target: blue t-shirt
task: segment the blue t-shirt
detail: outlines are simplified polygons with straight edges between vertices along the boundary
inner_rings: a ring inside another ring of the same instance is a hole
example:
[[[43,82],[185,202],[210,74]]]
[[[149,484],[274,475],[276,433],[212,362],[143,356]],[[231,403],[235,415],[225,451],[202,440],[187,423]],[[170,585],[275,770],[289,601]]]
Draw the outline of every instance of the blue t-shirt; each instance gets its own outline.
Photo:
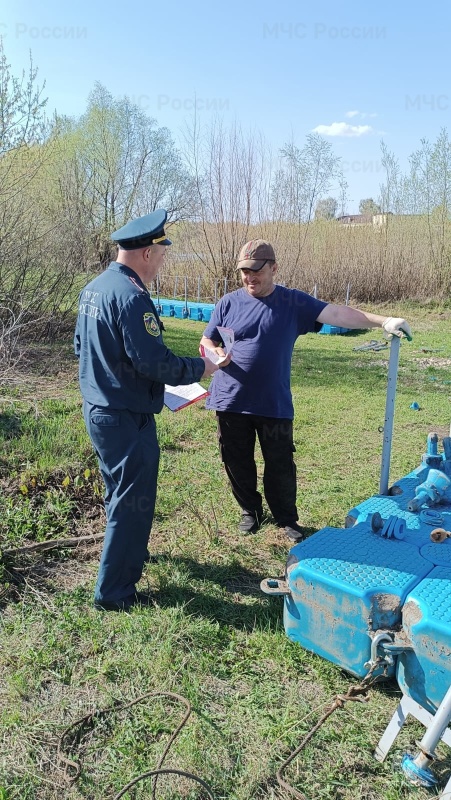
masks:
[[[298,336],[319,330],[321,325],[315,321],[327,304],[299,290],[286,288],[276,284],[273,293],[263,298],[252,297],[244,287],[224,296],[218,303],[204,332],[204,336],[215,341],[222,341],[216,326],[228,327],[234,330],[235,340],[231,363],[226,367],[217,371],[213,378],[206,407],[214,410],[253,414],[268,417],[292,419],[294,414],[290,385],[292,351]]]

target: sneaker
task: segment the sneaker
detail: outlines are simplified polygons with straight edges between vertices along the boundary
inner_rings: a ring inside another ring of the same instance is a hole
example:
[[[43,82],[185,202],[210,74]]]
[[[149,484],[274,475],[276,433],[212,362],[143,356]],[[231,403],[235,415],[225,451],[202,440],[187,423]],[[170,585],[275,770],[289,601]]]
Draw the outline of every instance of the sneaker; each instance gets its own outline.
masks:
[[[152,596],[146,593],[137,591],[132,595],[128,596],[122,600],[114,601],[95,600],[93,605],[95,610],[102,611],[112,611],[116,612],[121,611],[127,612],[136,605],[145,606],[153,605],[153,600]]]
[[[253,512],[243,511],[239,525],[239,530],[246,533],[251,533],[255,532],[259,529],[261,522],[262,516],[262,512],[257,511]]]
[[[303,541],[304,537],[304,533],[303,529],[299,526],[297,522],[293,522],[288,525],[284,525],[284,531],[286,536],[291,540],[295,542]]]

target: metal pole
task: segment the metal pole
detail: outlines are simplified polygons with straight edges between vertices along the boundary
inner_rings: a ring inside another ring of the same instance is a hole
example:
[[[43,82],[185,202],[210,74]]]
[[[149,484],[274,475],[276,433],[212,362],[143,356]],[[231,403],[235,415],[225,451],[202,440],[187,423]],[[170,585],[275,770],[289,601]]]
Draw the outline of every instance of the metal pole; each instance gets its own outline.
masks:
[[[177,290],[178,276],[175,276],[174,288],[174,292],[173,294],[174,300],[177,296],[177,293],[176,295]]]
[[[201,282],[201,278],[202,277],[198,276],[198,281],[197,298],[197,302],[200,303],[200,298]]]
[[[345,304],[347,306],[349,305],[350,293],[350,283],[348,283],[347,288]]]
[[[382,495],[388,495],[388,489],[393,426],[397,376],[399,359],[400,338],[394,335],[391,340],[388,373],[388,380],[386,400],[384,427],[384,437],[383,442],[379,493]]]
[[[422,739],[419,743],[419,748],[424,752],[433,754],[437,745],[449,723],[451,718],[451,686],[444,697]]]
[[[227,292],[227,288],[228,282],[227,278],[224,278],[224,296]]]
[[[316,300],[317,298],[317,284],[315,284],[313,290],[313,296]]]
[[[219,281],[215,280],[214,289],[214,303],[216,304],[217,302],[217,298],[218,282]]]
[[[415,785],[419,785],[431,788],[435,786],[438,782],[437,778],[430,768],[430,766],[435,758],[435,749],[446,730],[451,717],[451,687],[450,687],[435,714],[432,718],[421,741],[417,743],[420,752],[413,758],[408,752],[403,757],[401,765],[403,771],[408,780]],[[448,783],[444,793],[439,796],[443,799],[450,797],[450,793],[447,791]]]
[[[189,310],[188,309],[187,300],[187,276],[184,276],[184,289],[185,307],[185,311]]]
[[[157,303],[159,306],[160,296],[160,288],[159,275],[157,275],[156,280],[156,285],[157,299]]]

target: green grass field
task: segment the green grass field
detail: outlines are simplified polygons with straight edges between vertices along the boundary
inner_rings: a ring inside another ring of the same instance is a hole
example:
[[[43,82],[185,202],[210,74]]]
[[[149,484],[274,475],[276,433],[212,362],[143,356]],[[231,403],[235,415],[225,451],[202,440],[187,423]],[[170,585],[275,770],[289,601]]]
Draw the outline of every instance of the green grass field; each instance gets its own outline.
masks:
[[[336,693],[345,692],[356,680],[343,671],[286,639],[282,622],[282,599],[261,594],[261,578],[283,574],[289,546],[282,532],[267,521],[256,535],[244,536],[237,531],[239,512],[228,489],[217,449],[214,417],[201,403],[174,414],[165,409],[157,419],[162,453],[157,506],[150,548],[156,559],[147,565],[140,588],[154,592],[155,606],[125,614],[100,614],[91,608],[100,544],[8,555],[5,551],[48,540],[103,532],[102,486],[82,420],[76,365],[69,342],[30,349],[11,384],[3,387],[0,403],[0,549],[1,606],[0,693],[0,800],[111,800],[138,774],[155,769],[186,708],[172,698],[151,697],[123,711],[112,706],[133,701],[145,693],[177,693],[190,701],[193,713],[172,746],[163,766],[193,773],[211,785],[215,800],[288,800],[292,795],[278,787],[276,771],[321,715]],[[342,527],[347,511],[357,503],[378,491],[389,350],[355,352],[354,348],[372,339],[383,339],[380,330],[341,336],[308,335],[299,340],[294,352],[292,386],[296,412],[295,434],[300,522],[311,534],[326,525]],[[310,800],[389,800],[430,798],[430,792],[407,785],[397,767],[403,751],[416,752],[415,741],[424,734],[418,722],[406,724],[384,765],[371,755],[401,695],[395,683],[371,688],[367,704],[353,703],[336,712],[284,774],[286,779]],[[449,308],[410,308],[396,309],[413,323],[414,340],[401,346],[390,480],[394,481],[418,465],[430,430],[447,435],[451,417],[451,313]],[[137,784],[124,796],[138,800],[155,796],[167,800],[208,797],[207,792],[183,776],[162,775],[154,793],[151,779]],[[178,353],[196,355],[203,324],[165,318],[166,343]],[[66,756],[82,765],[78,779],[71,784],[56,752],[64,729],[83,716],[106,707],[113,710],[66,739]],[[451,768],[451,754],[442,744],[436,770],[444,779]],[[409,409],[413,401],[419,402],[420,411]]]

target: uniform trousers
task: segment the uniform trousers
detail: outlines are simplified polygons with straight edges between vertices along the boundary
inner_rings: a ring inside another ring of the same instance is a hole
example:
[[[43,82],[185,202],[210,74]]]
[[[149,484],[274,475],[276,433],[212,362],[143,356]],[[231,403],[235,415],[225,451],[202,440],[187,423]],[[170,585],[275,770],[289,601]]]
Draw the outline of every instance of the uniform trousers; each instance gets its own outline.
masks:
[[[154,415],[95,406],[84,402],[83,411],[86,427],[96,453],[105,486],[105,506],[107,521],[104,543],[95,590],[95,601],[117,602],[133,595],[136,589],[136,583],[140,580],[147,555],[147,547],[154,514],[160,451],[157,438]]]
[[[272,515],[279,525],[286,526],[298,520],[296,504],[296,468],[293,457],[295,450],[293,439],[293,420],[260,416],[251,414],[217,411],[218,435],[221,456],[235,498],[243,511],[262,516],[262,497],[257,488],[257,470],[255,460],[255,444],[258,437],[264,461],[263,486],[265,497]]]

